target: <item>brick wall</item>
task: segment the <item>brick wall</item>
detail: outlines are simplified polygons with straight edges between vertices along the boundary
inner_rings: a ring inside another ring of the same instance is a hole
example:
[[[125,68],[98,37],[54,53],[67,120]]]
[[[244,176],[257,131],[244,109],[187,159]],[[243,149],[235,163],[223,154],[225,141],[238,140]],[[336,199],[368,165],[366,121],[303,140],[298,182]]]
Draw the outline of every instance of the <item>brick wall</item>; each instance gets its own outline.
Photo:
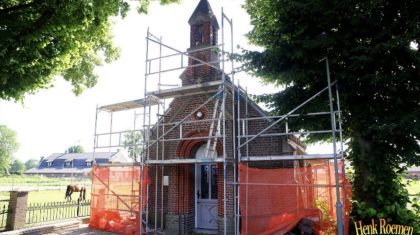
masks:
[[[181,233],[194,229],[195,207],[195,167],[192,163],[183,165],[151,166],[149,171],[152,179],[149,194],[149,205],[150,223],[154,224],[155,199],[157,203],[158,218],[157,222],[159,227],[164,223],[166,228],[174,234]],[[208,136],[210,122],[201,122],[191,117],[180,127],[175,129],[166,135],[165,139],[170,141],[161,142],[150,149],[150,159],[176,159],[195,158],[195,152],[201,145],[206,143],[207,139],[183,140],[177,140],[181,136],[185,138],[194,138],[202,136]],[[232,114],[232,101],[231,96],[227,96],[226,105],[227,109],[226,114],[226,151],[228,162],[226,168],[226,196],[227,200],[226,207],[229,231],[233,230],[234,206],[234,175],[233,171]],[[181,120],[206,101],[214,94],[203,94],[173,99],[162,123],[174,123]],[[288,139],[284,137],[261,137],[250,143],[248,147],[248,154],[252,156],[277,155],[290,153],[290,149],[285,147]],[[218,230],[223,232],[223,218],[224,214],[223,193],[223,163],[218,163],[218,207],[217,212],[219,219]],[[248,134],[255,134],[270,124],[270,121],[249,121],[248,126]],[[274,165],[270,162],[256,164],[257,167],[293,167],[293,161],[284,161]],[[204,107],[206,115],[205,119],[211,118],[216,100],[212,100]],[[248,102],[248,116],[257,117],[263,115]],[[162,199],[161,186],[163,176],[169,176],[169,186],[165,186]],[[219,157],[223,156],[222,138],[217,143],[217,150]],[[241,99],[241,117],[245,116],[245,101]],[[154,128],[152,135],[152,140],[156,138],[158,129]],[[161,221],[160,213],[163,209],[166,221]],[[276,127],[277,129],[268,131],[267,133],[278,131],[282,127]],[[159,131],[159,136],[163,132],[161,123]],[[169,125],[165,127],[166,131],[174,125]],[[242,154],[246,154],[246,148],[242,148]],[[163,199],[164,208],[160,207]],[[156,195],[155,187],[159,188]]]
[[[203,22],[201,24],[197,24],[191,25],[190,30],[190,47],[194,47],[198,45],[199,44],[216,45],[218,37],[217,33],[218,32],[213,29],[213,24],[211,21]],[[201,34],[202,38],[197,40],[196,36],[194,36],[198,34]],[[198,28],[201,28],[202,32],[197,32],[201,29]]]
[[[186,72],[181,77],[182,85],[187,85],[219,80],[221,72],[217,69],[199,61],[211,62],[210,64],[215,67],[220,68],[220,64],[218,61],[218,53],[214,49],[206,48],[211,45],[205,44],[201,44],[193,48],[188,49],[188,54],[192,57],[189,57],[188,64],[190,67],[186,69]]]

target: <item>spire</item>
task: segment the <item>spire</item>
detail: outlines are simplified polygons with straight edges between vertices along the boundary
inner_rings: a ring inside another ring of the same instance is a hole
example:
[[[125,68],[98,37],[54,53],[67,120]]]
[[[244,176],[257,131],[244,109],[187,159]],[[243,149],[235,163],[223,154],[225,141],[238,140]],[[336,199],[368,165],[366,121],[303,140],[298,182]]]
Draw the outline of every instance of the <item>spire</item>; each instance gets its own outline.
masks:
[[[190,25],[194,25],[199,24],[203,22],[207,22],[211,21],[214,27],[215,26],[218,30],[219,26],[216,17],[213,12],[209,3],[207,0],[200,0],[200,1],[190,18],[188,22]]]
[[[218,51],[210,48],[212,46],[217,47],[218,43],[218,31],[219,27],[216,16],[214,14],[207,0],[200,0],[196,8],[190,18],[188,22],[190,25],[190,46],[188,54],[191,56],[188,61],[189,69],[188,67],[181,77],[183,85],[195,84],[219,79],[217,70],[205,63],[212,63],[213,66],[219,67]],[[202,64],[200,61],[206,62]]]

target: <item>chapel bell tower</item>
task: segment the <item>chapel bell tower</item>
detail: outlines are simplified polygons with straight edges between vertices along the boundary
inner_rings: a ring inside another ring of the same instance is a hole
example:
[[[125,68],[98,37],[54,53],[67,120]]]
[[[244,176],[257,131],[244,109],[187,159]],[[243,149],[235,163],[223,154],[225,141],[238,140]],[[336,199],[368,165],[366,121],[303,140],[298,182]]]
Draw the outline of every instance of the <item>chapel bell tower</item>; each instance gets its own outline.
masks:
[[[202,63],[201,61],[208,62],[217,67],[220,67],[217,44],[218,46],[218,33],[219,25],[215,16],[207,0],[200,0],[200,1],[190,18],[188,22],[190,26],[190,48],[187,50],[189,55],[194,58],[189,58],[188,66],[190,66],[182,76],[183,85],[195,84],[220,79],[217,75],[220,75],[220,72],[208,65]]]

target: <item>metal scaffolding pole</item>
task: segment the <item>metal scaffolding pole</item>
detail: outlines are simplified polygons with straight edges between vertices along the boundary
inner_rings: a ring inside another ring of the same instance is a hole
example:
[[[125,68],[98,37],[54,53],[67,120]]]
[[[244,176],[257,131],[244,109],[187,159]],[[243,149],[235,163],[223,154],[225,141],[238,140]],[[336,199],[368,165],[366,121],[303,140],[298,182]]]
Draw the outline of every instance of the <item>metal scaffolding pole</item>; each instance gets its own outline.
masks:
[[[241,219],[240,212],[240,175],[238,170],[236,185],[237,184],[236,188],[237,190],[236,203],[236,207],[237,209],[235,215],[236,220],[235,221],[235,235],[239,235],[240,221],[240,217]],[[240,137],[239,139],[241,127],[240,126],[240,121],[239,121],[241,116],[240,113],[240,103],[241,105],[240,98],[240,88],[239,90],[240,84],[238,79],[237,96],[237,119],[233,120],[237,123],[234,124],[237,125],[237,136],[235,132],[234,140],[235,139],[237,139],[237,144],[240,145]],[[235,146],[235,147],[234,151],[237,152],[237,160],[235,164],[238,168],[238,164],[240,164],[241,160],[241,152],[239,147]]]
[[[222,62],[222,87],[223,91],[222,96],[222,102],[223,136],[223,189],[223,213],[224,217],[223,218],[224,234],[226,235],[227,233],[227,198],[226,194],[227,187],[226,183],[227,179],[227,161],[226,138],[226,85],[225,64],[225,60],[223,59]],[[222,7],[221,13],[222,11],[222,55],[223,57],[225,56],[225,52],[224,23],[226,18]]]
[[[148,133],[146,133],[146,128],[145,130],[146,122],[146,113],[147,109],[146,105],[144,105],[143,112],[143,130],[144,128],[143,135],[143,156],[140,156],[140,194],[139,201],[140,199],[139,206],[140,204],[139,213],[139,221],[140,221],[139,225],[140,235],[144,234],[143,233],[143,203],[143,199],[144,195],[143,194],[144,168],[145,156],[145,152],[144,152],[148,143]],[[144,88],[144,99],[146,103],[147,97],[147,74],[149,70],[148,65],[149,64],[145,63],[145,67]],[[147,38],[146,39],[146,61],[148,60],[149,50],[149,42]],[[147,30],[147,37],[149,37],[149,27]],[[147,224],[144,226],[147,227]]]
[[[337,103],[336,101],[337,107],[338,120],[339,128],[339,132],[340,146],[342,155],[341,156],[341,160],[344,160],[344,148],[343,135],[342,122],[341,113],[340,100],[339,96],[338,83],[335,85],[336,91],[336,95]],[[344,167],[343,165],[343,169],[344,171]]]
[[[161,168],[161,229],[163,232],[164,226],[164,208],[163,210],[164,204],[164,173],[165,167],[162,163]],[[162,145],[162,152],[161,150],[162,155],[161,160],[165,160],[165,138],[163,138]],[[165,111],[166,105],[164,99],[163,106],[163,110]],[[165,125],[163,125],[162,128],[162,133],[166,132],[165,131]],[[162,121],[164,124],[165,119],[165,115],[162,115]]]
[[[96,142],[98,141],[97,138],[96,134],[97,132],[98,114],[99,110],[98,109],[98,104],[96,107],[95,119],[94,136],[94,143],[93,154],[92,165],[96,165],[96,148],[98,143]]]
[[[236,118],[237,114],[235,114],[236,109],[235,104],[236,104],[235,97],[235,77],[234,66],[234,62],[232,59],[231,64],[231,72],[232,88],[231,93],[232,91],[232,98],[231,96],[232,102],[232,144],[233,160],[232,162],[233,168],[234,194],[233,192],[234,201],[233,199],[234,215],[235,235],[237,234],[236,225],[238,220],[237,216],[236,216],[239,210],[239,206],[238,208],[236,202],[238,199],[238,183],[237,185],[238,179],[237,180],[238,174],[238,164],[236,144],[236,127]],[[231,37],[231,48],[230,53],[232,54],[234,53],[233,38],[233,19],[230,19],[230,23],[231,25],[230,29]]]
[[[112,133],[113,125],[113,114],[111,111],[110,118],[110,132],[111,134]],[[109,137],[109,146],[112,146],[112,135],[110,134]],[[111,148],[109,148],[108,151],[109,151],[109,155],[111,155]]]
[[[154,227],[155,231],[157,230],[158,206],[157,208],[158,202],[158,197],[157,199],[158,189],[158,165],[155,165],[155,196],[154,215],[155,219],[154,220]],[[157,124],[156,122],[157,127],[156,130],[157,134],[155,135],[159,136],[159,132],[160,126],[159,127],[160,122],[159,118],[160,110],[160,104],[158,104],[157,111]],[[158,62],[159,70],[160,72],[162,68],[162,58],[161,60],[162,54],[162,46],[163,45],[159,44],[159,58]],[[158,89],[160,92],[161,88],[161,74],[159,71],[158,78]],[[156,154],[156,160],[158,160],[159,156],[159,142],[157,142],[156,147],[156,151],[155,156]],[[160,37],[158,42],[162,42],[162,37]],[[161,195],[161,200],[163,200],[163,195]]]
[[[331,117],[332,136],[333,142],[334,165],[335,170],[336,192],[336,196],[337,204],[336,202],[337,224],[337,229],[338,235],[343,235],[342,209],[340,194],[339,178],[338,159],[336,149],[336,127],[334,111],[333,104],[333,99],[331,86],[330,71],[328,57],[326,57],[325,60],[328,86],[329,102]]]

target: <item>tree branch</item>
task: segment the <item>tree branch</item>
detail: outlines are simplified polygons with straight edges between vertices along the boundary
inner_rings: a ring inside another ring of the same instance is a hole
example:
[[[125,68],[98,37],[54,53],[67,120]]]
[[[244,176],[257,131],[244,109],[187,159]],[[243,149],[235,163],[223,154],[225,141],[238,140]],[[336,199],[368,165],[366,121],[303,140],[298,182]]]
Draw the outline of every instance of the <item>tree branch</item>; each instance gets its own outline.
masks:
[[[16,37],[17,38],[19,38],[26,35],[31,34],[44,25],[53,17],[56,10],[59,6],[58,6],[56,1],[54,1],[54,4],[53,4],[42,12],[41,16],[33,23],[28,27],[20,32]]]
[[[35,5],[39,2],[35,1],[29,3],[17,5],[7,8],[0,9],[0,14],[6,14],[12,12],[17,11],[34,6]]]

